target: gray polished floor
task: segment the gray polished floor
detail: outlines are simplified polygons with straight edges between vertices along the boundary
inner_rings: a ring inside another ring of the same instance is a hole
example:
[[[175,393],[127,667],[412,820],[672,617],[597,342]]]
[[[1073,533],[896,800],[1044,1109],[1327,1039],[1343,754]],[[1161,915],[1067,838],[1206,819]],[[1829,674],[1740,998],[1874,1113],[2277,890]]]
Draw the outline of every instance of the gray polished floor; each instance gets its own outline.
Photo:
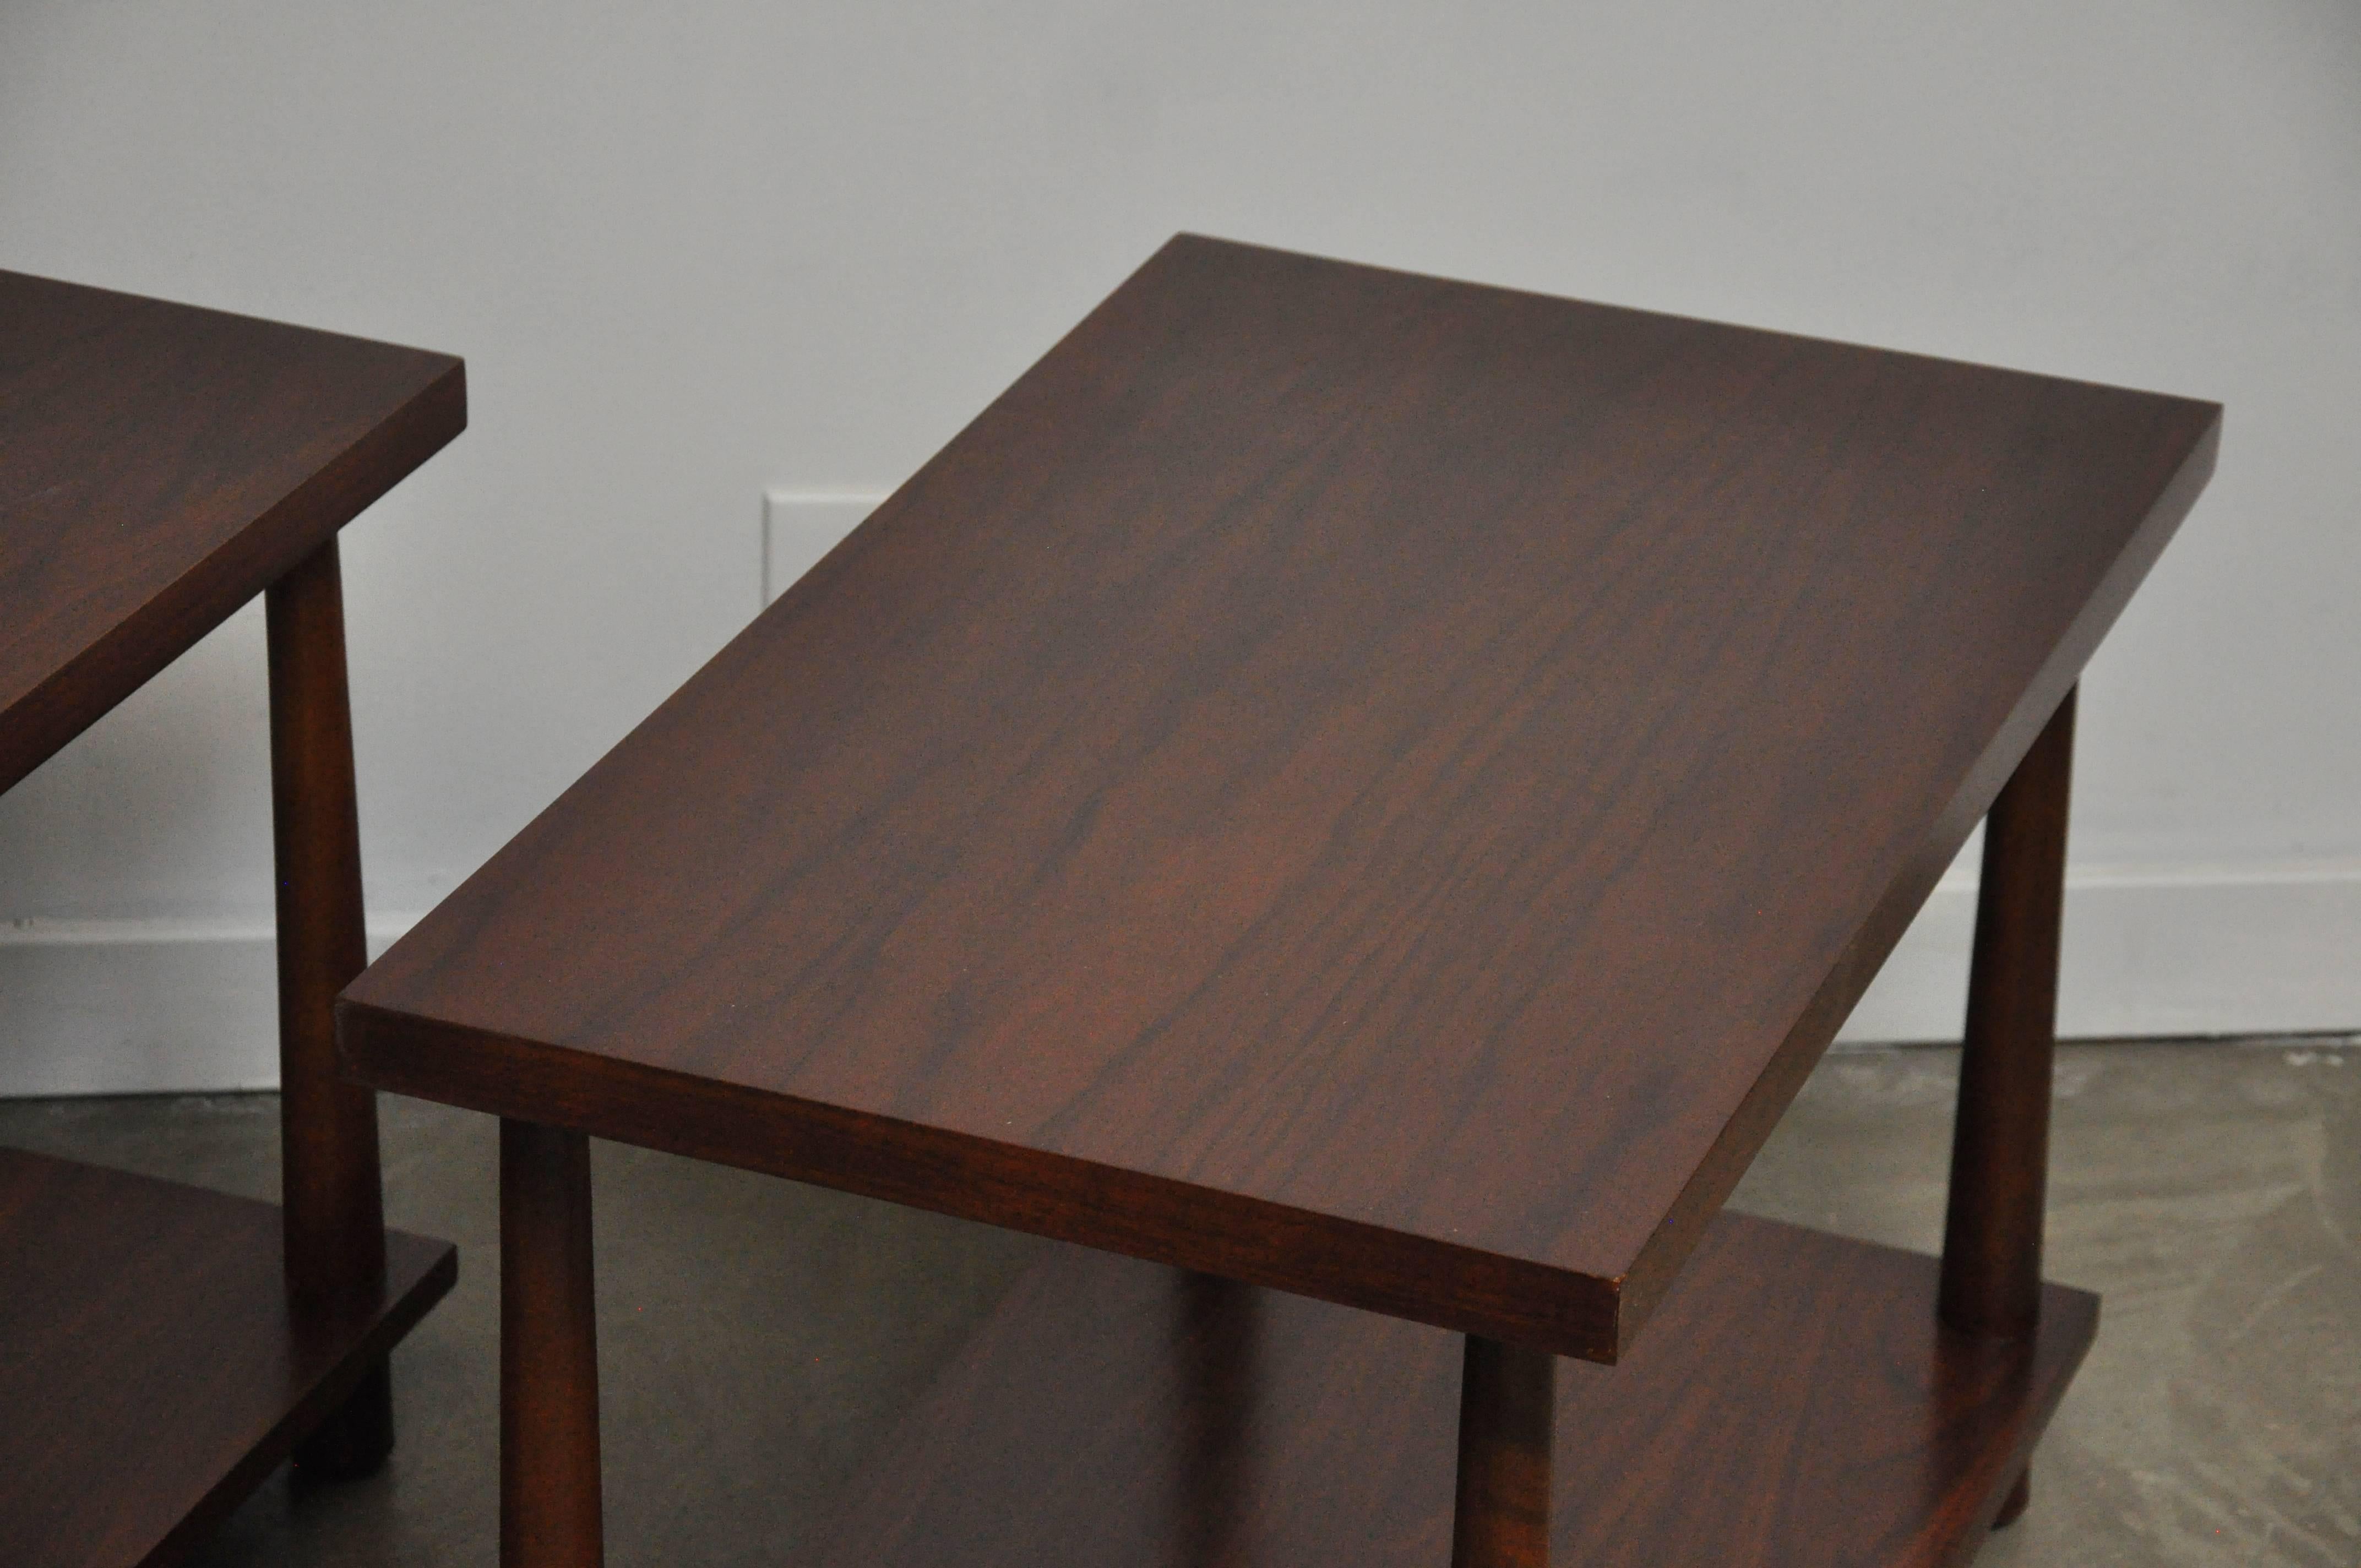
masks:
[[[1989,1565],[2278,1564],[2347,1568],[2361,1564],[2361,1041],[2305,1040],[2242,1046],[2088,1045],[2061,1052],[2052,1180],[2049,1275],[2104,1294],[2102,1336],[2040,1451],[2032,1510],[1978,1559]],[[614,1564],[791,1563],[828,1492],[1026,1263],[1036,1244],[964,1223],[603,1144],[596,1151],[609,1556]],[[496,1533],[496,1134],[489,1119],[403,1101],[385,1101],[390,1219],[461,1244],[462,1283],[395,1357],[401,1446],[382,1475],[308,1494],[276,1477],[233,1519],[200,1564],[491,1564]],[[1739,1193],[1738,1206],[1883,1241],[1930,1249],[1938,1234],[1956,1052],[1913,1050],[1834,1056],[1822,1065]],[[276,1190],[275,1100],[244,1097],[0,1103],[0,1140],[265,1197]]]

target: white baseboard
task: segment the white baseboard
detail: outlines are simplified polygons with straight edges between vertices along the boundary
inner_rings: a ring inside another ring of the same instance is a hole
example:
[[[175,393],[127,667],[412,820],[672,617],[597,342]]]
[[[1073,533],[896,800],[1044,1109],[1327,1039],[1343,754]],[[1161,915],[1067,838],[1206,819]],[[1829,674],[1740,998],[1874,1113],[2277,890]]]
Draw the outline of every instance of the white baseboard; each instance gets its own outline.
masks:
[[[263,1090],[278,1086],[274,936],[268,923],[159,920],[31,921],[0,925],[0,1098]],[[412,920],[370,921],[368,947],[372,958],[407,928]]]
[[[2294,1034],[2361,1030],[2361,863],[2340,861],[2265,872],[2229,868],[2095,868],[2070,871],[2062,944],[2059,1023],[2061,1036],[2084,1039]],[[1947,880],[1938,889],[1846,1024],[1839,1042],[1890,1043],[1957,1040],[1963,1018],[1976,891],[1973,880]]]
[[[2059,1023],[2067,1037],[2236,1036],[2361,1031],[2361,864],[2341,863],[2270,873],[2210,869],[2077,871],[2070,879]],[[277,1082],[272,938],[269,927],[190,921],[27,922],[0,927],[0,1097],[269,1089]],[[1951,1040],[1959,1035],[1974,908],[1973,883],[1948,881],[1938,888],[1839,1036],[1840,1045]],[[370,951],[379,952],[412,923],[399,916],[371,920]]]

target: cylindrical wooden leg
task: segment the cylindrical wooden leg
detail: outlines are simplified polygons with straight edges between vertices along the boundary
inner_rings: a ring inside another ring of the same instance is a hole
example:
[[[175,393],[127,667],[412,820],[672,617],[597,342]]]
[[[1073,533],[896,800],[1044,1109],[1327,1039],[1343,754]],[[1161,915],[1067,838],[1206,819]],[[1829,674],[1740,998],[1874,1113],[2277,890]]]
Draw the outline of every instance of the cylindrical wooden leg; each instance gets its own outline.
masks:
[[[385,1254],[375,1095],[336,1077],[332,1003],[366,963],[353,756],[337,545],[332,538],[266,592],[273,795],[282,1112],[282,1180],[286,1271],[292,1307],[299,1312],[324,1312],[375,1301],[384,1284]],[[393,1441],[390,1382],[382,1364],[368,1374],[351,1398],[296,1447],[296,1463],[310,1475],[331,1477],[366,1474],[381,1464]]]
[[[504,1568],[594,1568],[602,1563],[601,1487],[588,1152],[584,1134],[505,1119],[501,1124],[501,1562]]]
[[[1555,1409],[1554,1355],[1470,1335],[1465,1340],[1453,1562],[1454,1568],[1543,1568],[1549,1554],[1552,1456]]]
[[[1938,1306],[1942,1321],[1960,1332],[2014,1339],[2033,1332],[2038,1315],[2059,945],[2075,701],[2070,690],[1993,806],[1987,819]],[[2004,1523],[2024,1508],[2029,1483],[2021,1475],[2002,1510]]]

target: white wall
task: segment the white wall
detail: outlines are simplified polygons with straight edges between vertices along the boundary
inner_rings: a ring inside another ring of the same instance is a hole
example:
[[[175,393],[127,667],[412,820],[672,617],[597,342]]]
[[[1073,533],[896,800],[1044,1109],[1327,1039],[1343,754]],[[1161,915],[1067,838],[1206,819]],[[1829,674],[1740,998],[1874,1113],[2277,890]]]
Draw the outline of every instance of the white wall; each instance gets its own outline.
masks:
[[[2361,466],[2361,13],[2344,0],[2076,0],[1956,7],[1876,4],[1546,5],[672,5],[14,0],[0,10],[0,264],[463,352],[469,359],[473,429],[347,535],[346,561],[368,895],[386,926],[431,905],[734,631],[760,602],[762,491],[889,489],[1170,232],[1184,227],[1425,270],[2217,398],[2230,406],[2219,477],[2087,677],[2066,1022],[2081,1032],[2360,1025],[2361,855],[2361,639],[2354,635]],[[0,1092],[266,1080],[268,1002],[238,977],[267,972],[268,842],[258,620],[242,617],[0,805]],[[1965,894],[1947,892],[1854,1025],[1857,1036],[1949,1033]]]

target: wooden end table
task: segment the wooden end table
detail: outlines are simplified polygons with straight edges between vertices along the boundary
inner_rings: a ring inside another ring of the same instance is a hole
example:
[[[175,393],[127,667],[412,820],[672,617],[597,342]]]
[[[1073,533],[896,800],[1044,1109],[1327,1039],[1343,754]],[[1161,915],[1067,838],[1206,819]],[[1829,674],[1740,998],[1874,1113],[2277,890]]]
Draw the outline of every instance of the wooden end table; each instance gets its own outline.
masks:
[[[2073,690],[2079,672],[2211,472],[2215,405],[1501,291],[1182,236],[1147,264],[803,579],[345,993],[340,1040],[360,1080],[503,1116],[503,1544],[511,1564],[595,1563],[600,1512],[586,1134],[769,1172],[1074,1242],[1016,1291],[848,1492],[833,1561],[865,1563],[1926,1563],[1961,1559],[2001,1512],[2095,1326],[2095,1299],[2038,1280],[2051,1022]],[[1942,1261],[1719,1212],[1729,1191],[1948,862],[1991,810],[1951,1210]]]
[[[0,791],[15,784],[258,593],[267,598],[282,1078],[283,1208],[19,1151],[0,1151],[0,1556],[14,1568],[101,1568],[172,1563],[291,1453],[308,1473],[332,1478],[373,1471],[393,1442],[387,1353],[456,1278],[451,1246],[383,1228],[374,1096],[335,1076],[331,1003],[366,961],[336,531],[465,427],[464,368],[456,358],[0,271]]]

